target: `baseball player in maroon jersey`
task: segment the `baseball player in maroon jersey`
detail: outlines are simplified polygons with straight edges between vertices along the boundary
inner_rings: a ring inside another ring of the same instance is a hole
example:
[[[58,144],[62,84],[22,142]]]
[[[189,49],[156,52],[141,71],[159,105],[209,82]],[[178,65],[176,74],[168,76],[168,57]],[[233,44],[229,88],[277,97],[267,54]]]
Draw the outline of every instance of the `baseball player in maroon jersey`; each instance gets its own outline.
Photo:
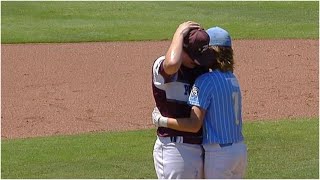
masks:
[[[158,127],[163,126],[178,130],[190,132],[195,132],[203,127],[203,133],[204,163],[204,178],[211,179],[240,179],[244,177],[247,164],[247,148],[243,141],[244,139],[242,132],[242,102],[240,86],[237,78],[233,72],[234,59],[233,56],[233,50],[231,44],[231,37],[227,31],[219,27],[213,27],[206,31],[210,37],[210,41],[208,50],[201,54],[207,54],[212,57],[206,66],[213,70],[204,74],[197,78],[190,94],[188,103],[193,106],[190,118],[171,118],[163,117],[155,107],[152,115],[154,124]]]
[[[208,46],[210,40],[208,34],[202,29],[198,23],[188,21],[179,25],[174,35],[170,46],[165,56],[161,56],[154,62],[152,70],[152,86],[154,99],[157,107],[163,116],[170,117],[189,117],[191,108],[187,103],[191,88],[196,78],[206,72],[208,72],[207,68],[198,66],[197,62],[200,61],[200,55]],[[202,141],[202,130],[200,129],[197,133],[183,132],[160,126],[157,130],[157,138],[154,147],[153,155],[156,174],[159,179],[184,179],[189,178],[196,179],[203,178],[203,150],[201,145]]]

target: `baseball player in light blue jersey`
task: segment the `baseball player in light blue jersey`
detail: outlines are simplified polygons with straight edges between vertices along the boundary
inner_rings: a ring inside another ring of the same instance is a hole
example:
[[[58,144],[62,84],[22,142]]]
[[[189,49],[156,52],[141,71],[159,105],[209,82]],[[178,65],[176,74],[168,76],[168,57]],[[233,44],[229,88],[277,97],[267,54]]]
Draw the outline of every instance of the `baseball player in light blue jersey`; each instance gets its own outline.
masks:
[[[212,55],[212,61],[206,65],[213,71],[204,74],[197,78],[189,96],[188,104],[192,105],[190,118],[171,118],[163,117],[155,107],[152,114],[153,122],[156,126],[163,125],[176,130],[191,132],[195,132],[203,126],[203,147],[205,151],[204,166],[204,178],[215,179],[243,178],[247,165],[247,148],[243,141],[244,139],[242,132],[242,100],[240,88],[237,78],[233,73],[233,51],[231,45],[231,37],[227,31],[219,27],[213,27],[206,31],[210,37],[209,50]]]

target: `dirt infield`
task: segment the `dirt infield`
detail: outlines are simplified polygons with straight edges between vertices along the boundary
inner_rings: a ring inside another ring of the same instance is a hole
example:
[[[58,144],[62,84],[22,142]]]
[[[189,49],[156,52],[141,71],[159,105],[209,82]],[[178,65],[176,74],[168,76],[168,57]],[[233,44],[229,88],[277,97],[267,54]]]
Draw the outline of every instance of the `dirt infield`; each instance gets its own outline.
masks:
[[[74,134],[82,132],[127,130],[151,128],[151,112],[154,105],[151,87],[151,67],[154,60],[165,52],[169,45],[168,41],[160,42],[127,42],[103,43],[51,44],[1,45],[1,107],[1,135],[2,139],[11,138],[20,138],[61,134]],[[236,64],[235,73],[239,78],[243,95],[243,117],[245,121],[252,120],[304,117],[319,117],[319,40],[238,40],[233,43]]]

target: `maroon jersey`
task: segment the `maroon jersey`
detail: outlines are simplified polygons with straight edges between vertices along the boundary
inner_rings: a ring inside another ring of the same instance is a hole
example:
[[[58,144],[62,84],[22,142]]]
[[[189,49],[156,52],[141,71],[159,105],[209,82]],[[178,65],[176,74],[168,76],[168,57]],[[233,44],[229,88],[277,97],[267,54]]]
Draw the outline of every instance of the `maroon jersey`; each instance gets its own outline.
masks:
[[[163,56],[154,61],[152,72],[153,73],[152,82],[153,95],[155,100],[156,105],[162,115],[166,117],[179,118],[186,118],[190,117],[191,106],[187,104],[188,99],[191,88],[194,83],[196,78],[202,74],[209,71],[207,69],[199,67],[192,69],[186,67],[182,65],[178,71],[178,72],[172,75],[167,75],[164,70],[163,64],[165,57]],[[202,128],[196,133],[192,133],[179,131],[168,128],[162,127],[158,127],[157,132],[158,136],[165,137],[183,136],[192,138],[197,137],[202,138]]]

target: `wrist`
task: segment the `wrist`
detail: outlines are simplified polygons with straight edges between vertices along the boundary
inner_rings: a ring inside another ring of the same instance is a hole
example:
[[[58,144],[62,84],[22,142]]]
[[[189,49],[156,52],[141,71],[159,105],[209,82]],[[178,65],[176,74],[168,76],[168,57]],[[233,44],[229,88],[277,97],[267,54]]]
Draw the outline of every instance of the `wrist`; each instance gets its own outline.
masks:
[[[168,127],[168,118],[166,117],[160,117],[158,123],[160,128],[161,127]]]

